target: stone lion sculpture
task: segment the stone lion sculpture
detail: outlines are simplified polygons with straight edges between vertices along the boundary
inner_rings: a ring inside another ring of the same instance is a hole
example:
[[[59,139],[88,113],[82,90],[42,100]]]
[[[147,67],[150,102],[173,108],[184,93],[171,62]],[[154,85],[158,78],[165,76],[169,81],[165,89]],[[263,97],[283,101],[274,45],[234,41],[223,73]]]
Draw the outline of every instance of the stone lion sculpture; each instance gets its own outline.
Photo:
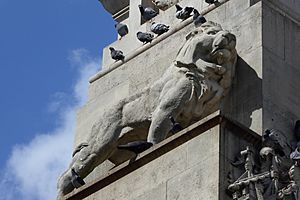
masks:
[[[77,149],[69,168],[60,178],[58,182],[58,198],[72,191],[76,186],[74,183],[74,173],[82,178],[86,177],[94,168],[110,157],[117,148],[118,140],[125,130],[138,128],[146,125],[148,132],[147,141],[155,144],[165,139],[171,128],[170,115],[184,127],[202,118],[219,107],[221,99],[228,93],[235,71],[237,56],[235,48],[236,44],[236,39],[234,35],[229,32],[222,29],[221,26],[212,22],[206,22],[206,23],[190,32],[186,37],[186,41],[179,51],[174,62],[167,69],[161,78],[140,93],[134,95],[122,100],[118,104],[106,111],[100,119],[94,124],[90,138],[86,144]]]

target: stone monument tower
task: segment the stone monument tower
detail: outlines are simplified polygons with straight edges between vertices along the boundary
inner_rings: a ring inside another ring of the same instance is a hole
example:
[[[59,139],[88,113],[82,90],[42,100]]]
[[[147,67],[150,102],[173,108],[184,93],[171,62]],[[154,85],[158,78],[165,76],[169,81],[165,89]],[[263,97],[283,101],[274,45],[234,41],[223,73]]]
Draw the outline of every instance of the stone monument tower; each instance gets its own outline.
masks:
[[[103,69],[90,78],[88,101],[78,112],[73,159],[70,166],[58,181],[58,199],[145,200],[236,200],[249,199],[253,200],[290,199],[300,200],[300,142],[300,92],[300,56],[296,56],[300,51],[300,0],[220,0],[209,3],[203,0],[100,0],[106,10],[111,13],[115,21],[127,25],[129,33],[103,49]],[[167,25],[169,30],[162,34],[157,35],[151,32],[154,22]],[[145,8],[152,8],[156,14],[149,20],[141,15],[139,5]],[[178,4],[188,13],[187,7],[191,7],[193,11],[184,19],[178,19]],[[149,33],[153,34],[145,45],[137,39],[137,32]],[[111,58],[111,47],[123,52],[124,58],[117,61]],[[194,23],[196,10],[205,17],[207,22]]]

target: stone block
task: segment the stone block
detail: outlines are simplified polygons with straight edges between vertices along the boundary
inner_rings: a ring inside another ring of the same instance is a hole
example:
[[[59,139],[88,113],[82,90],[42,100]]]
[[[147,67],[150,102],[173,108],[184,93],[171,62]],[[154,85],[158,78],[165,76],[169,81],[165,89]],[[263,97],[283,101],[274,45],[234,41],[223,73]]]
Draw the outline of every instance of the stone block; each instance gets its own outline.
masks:
[[[222,107],[222,113],[230,118],[235,120],[250,128],[258,133],[262,132],[262,94],[262,78],[261,80],[262,72],[262,47],[257,47],[257,48],[248,53],[243,52],[238,59],[235,78],[231,89],[229,94],[224,100]]]
[[[262,46],[262,29],[261,31],[262,23],[262,17],[261,2],[256,4],[244,10],[241,10],[239,15],[232,20],[232,17],[226,18],[225,22],[222,24],[223,28],[230,31],[236,35],[237,39],[237,45],[236,49],[237,49],[239,55],[248,53],[254,50],[258,47]],[[233,9],[235,7],[228,5],[232,3],[230,1],[226,3],[227,7],[226,13],[238,12]],[[230,7],[233,10],[229,10]]]
[[[209,160],[212,157],[219,153],[219,126],[217,126],[201,134],[201,137],[197,137],[187,143],[187,164],[188,168],[193,167],[193,166],[202,164],[204,162],[209,162],[205,160]]]
[[[111,200],[121,200],[126,199],[135,200],[142,199],[146,200],[153,199],[158,200],[177,199],[198,199],[199,195],[214,199],[218,192],[218,184],[219,174],[216,172],[219,167],[219,137],[220,129],[218,125],[212,129],[205,132],[191,140],[179,146],[123,177],[112,183],[86,198],[86,200],[96,199]],[[90,174],[87,181],[93,180],[93,178]],[[110,163],[106,163],[106,167],[110,167]],[[210,141],[206,143],[205,141]],[[209,179],[207,178],[209,174]]]
[[[168,180],[167,185],[167,200],[172,200],[177,199],[175,200],[200,199],[204,199],[215,200],[219,199],[218,183],[219,177],[219,165],[218,154],[209,156],[211,157],[198,163],[199,164],[192,167],[180,174]]]
[[[264,49],[264,74],[263,85],[264,97],[263,101],[264,109],[264,127],[268,127],[277,128],[285,132],[291,136],[292,134],[292,128],[296,120],[299,119],[300,114],[300,110],[299,106],[300,99],[299,95],[295,94],[295,91],[299,91],[300,89],[299,81],[300,71],[298,67],[294,65],[289,65],[287,61],[283,60],[277,56],[267,49]]]
[[[285,26],[285,22],[284,16],[272,9],[264,4],[263,9],[262,28],[263,38],[263,46],[268,49],[276,55],[282,59],[284,59],[285,50],[284,45],[285,36],[284,38]]]
[[[241,14],[245,12],[250,6],[249,0],[230,0],[230,2],[225,3],[225,16],[226,20],[230,19],[234,19],[239,18]],[[234,20],[229,20],[232,21]]]
[[[298,20],[300,20],[300,2],[297,0],[272,0],[271,2],[275,5],[280,8],[285,12],[294,16]]]
[[[132,199],[133,200],[151,200],[149,199],[158,200],[166,200],[166,182],[165,182],[150,190],[145,190],[145,192],[141,195],[137,197]]]
[[[222,25],[223,29],[224,28],[223,24],[226,20],[226,7],[227,6],[223,5],[219,7],[218,7],[205,15],[205,17],[207,20],[216,22]]]
[[[296,23],[287,18],[285,18],[284,35],[284,46],[279,47],[283,49],[284,49],[284,53],[285,57],[284,56],[285,61],[291,65],[295,68],[299,68],[300,64],[300,56],[298,56],[298,54],[300,51],[300,20],[299,18],[299,23]]]

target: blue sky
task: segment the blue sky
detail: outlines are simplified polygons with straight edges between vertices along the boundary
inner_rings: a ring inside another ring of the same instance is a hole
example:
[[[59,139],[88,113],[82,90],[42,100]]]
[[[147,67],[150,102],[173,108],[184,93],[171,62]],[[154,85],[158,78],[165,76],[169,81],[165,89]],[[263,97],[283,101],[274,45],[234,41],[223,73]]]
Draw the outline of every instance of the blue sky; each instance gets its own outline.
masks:
[[[47,183],[49,176],[54,176],[60,169],[64,167],[70,158],[74,124],[75,110],[84,103],[86,98],[87,78],[101,68],[101,61],[102,48],[115,40],[117,36],[114,29],[114,23],[111,17],[97,0],[53,0],[49,1],[39,0],[18,1],[0,0],[0,65],[1,69],[0,78],[0,131],[1,135],[0,146],[0,195],[5,191],[6,195],[0,196],[0,200],[19,199],[42,200],[53,199],[53,181],[57,177]],[[36,183],[31,185],[35,180],[39,182],[38,187]],[[58,148],[59,145],[64,147]]]

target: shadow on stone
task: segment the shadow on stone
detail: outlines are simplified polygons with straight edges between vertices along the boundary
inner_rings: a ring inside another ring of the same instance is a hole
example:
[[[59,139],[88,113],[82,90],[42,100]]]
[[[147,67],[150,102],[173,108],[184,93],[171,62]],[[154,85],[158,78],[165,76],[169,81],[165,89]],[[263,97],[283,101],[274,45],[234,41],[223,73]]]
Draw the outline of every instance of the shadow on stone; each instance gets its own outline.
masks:
[[[247,127],[257,126],[253,124],[252,117],[252,113],[262,108],[262,79],[258,77],[258,75],[254,69],[246,62],[240,57],[238,57],[236,71],[232,87],[230,91],[228,96],[224,99],[222,107],[223,107],[222,111],[225,116],[236,121],[238,121]]]

